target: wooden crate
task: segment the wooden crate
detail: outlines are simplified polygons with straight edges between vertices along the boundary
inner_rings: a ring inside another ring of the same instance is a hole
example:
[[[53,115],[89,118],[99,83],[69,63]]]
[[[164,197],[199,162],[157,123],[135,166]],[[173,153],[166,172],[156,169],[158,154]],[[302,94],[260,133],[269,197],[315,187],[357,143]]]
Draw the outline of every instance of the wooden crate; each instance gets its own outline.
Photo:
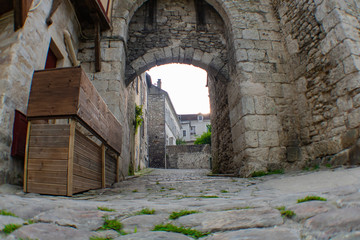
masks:
[[[79,67],[70,67],[72,68],[49,69],[47,70],[35,71],[33,78],[29,99],[27,114],[28,119],[70,118],[70,116],[75,118],[82,123],[108,146],[118,153],[121,153],[122,139],[122,126],[117,120],[108,108],[106,104],[88,78],[83,70]]]
[[[104,102],[81,68],[65,68],[34,72],[28,107],[28,125],[26,145],[24,174],[24,191],[43,194],[72,196],[73,194],[93,189],[108,187],[119,180],[119,158],[121,147],[122,128],[120,124],[108,109]]]
[[[70,119],[69,124],[33,123],[34,121],[30,121],[28,125],[28,133],[25,162],[24,179],[24,191],[43,194],[72,196],[73,194],[93,189],[109,187],[119,179],[118,172],[119,156],[103,144],[100,146],[75,127],[76,120]]]

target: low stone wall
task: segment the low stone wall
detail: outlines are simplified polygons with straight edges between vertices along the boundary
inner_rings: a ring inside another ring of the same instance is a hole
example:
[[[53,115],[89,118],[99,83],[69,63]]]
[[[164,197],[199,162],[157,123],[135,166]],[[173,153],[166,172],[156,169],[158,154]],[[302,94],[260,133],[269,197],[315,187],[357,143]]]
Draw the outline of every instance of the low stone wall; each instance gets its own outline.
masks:
[[[210,162],[211,152],[210,145],[178,145],[176,146],[166,146],[166,150],[167,168],[180,169],[210,169]]]

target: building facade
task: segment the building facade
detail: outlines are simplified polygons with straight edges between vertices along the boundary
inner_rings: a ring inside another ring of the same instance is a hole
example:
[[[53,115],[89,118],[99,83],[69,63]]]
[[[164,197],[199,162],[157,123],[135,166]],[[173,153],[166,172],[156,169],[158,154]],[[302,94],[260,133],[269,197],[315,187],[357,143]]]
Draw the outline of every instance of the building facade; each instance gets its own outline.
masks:
[[[148,74],[144,73],[135,79],[129,87],[129,99],[128,104],[130,109],[132,104],[134,109],[128,113],[136,115],[136,108],[141,109],[142,113],[140,117],[142,119],[141,124],[137,129],[132,129],[130,138],[132,142],[131,159],[130,165],[131,167],[131,172],[138,171],[145,168],[149,166],[148,143],[148,96],[149,88],[152,84],[151,82],[151,78]],[[133,125],[135,127],[134,122]]]
[[[178,118],[175,110],[167,92],[161,89],[161,80],[158,80],[157,86],[151,86],[148,96],[148,109],[149,115],[148,119],[149,149],[149,156],[150,162],[148,166],[158,168],[167,168],[166,159],[166,146],[171,145],[176,145],[176,140],[180,135],[181,125]]]
[[[181,132],[181,139],[183,140],[187,143],[193,143],[196,139],[196,138],[200,136],[204,133],[208,131],[208,125],[211,125],[210,118],[210,114],[204,114],[198,113],[200,114],[188,114],[178,115],[182,127]]]

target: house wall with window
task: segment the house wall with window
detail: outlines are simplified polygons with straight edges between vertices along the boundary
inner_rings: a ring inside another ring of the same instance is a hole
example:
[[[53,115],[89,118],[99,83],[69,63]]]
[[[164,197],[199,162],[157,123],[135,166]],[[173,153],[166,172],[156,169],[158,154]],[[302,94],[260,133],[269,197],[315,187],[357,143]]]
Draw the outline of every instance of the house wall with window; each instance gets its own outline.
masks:
[[[191,114],[179,115],[179,119],[181,123],[182,129],[182,139],[191,144],[195,141],[197,137],[201,136],[203,133],[207,132],[207,125],[210,125],[210,114],[204,114],[198,113],[200,114]]]
[[[149,148],[149,166],[157,168],[167,168],[166,159],[166,146],[172,145],[176,145],[176,139],[181,137],[181,125],[171,101],[169,97],[167,92],[161,89],[161,82],[158,82],[158,86],[152,85],[149,90],[148,99],[148,110],[149,116],[148,120]]]
[[[148,120],[147,122],[148,114],[148,97],[147,99],[148,91],[148,83],[152,84],[151,83],[150,76],[144,73],[143,73],[134,80],[129,87],[129,111],[131,107],[133,110],[128,113],[132,115],[133,119],[135,115],[135,105],[142,107],[142,118],[143,120],[141,124],[138,128],[136,132],[134,130],[133,134],[131,157],[132,164],[129,166],[133,167],[133,171],[138,171],[145,168],[149,166],[148,149]]]
[[[79,44],[79,28],[73,7],[68,1],[62,1],[52,16],[52,24],[48,26],[45,22],[48,16],[52,6],[52,0],[42,0],[41,2],[37,1],[33,1],[26,16],[24,24],[15,31],[15,22],[14,17],[15,11],[14,7],[8,9],[9,11],[0,10],[0,183],[10,183],[21,184],[22,181],[24,158],[20,157],[11,156],[11,147],[13,143],[13,135],[16,135],[17,129],[13,129],[14,123],[15,109],[26,115],[28,99],[32,78],[34,70],[40,70],[45,68],[50,48],[53,59],[52,66],[61,67],[73,66],[64,40],[64,31],[68,31],[76,54]],[[26,132],[21,134],[26,137]]]

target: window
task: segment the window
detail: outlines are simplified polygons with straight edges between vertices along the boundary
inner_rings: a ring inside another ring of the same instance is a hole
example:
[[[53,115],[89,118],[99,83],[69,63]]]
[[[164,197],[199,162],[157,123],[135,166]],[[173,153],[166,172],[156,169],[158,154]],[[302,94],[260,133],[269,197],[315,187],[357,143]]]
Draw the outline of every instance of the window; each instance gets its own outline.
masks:
[[[186,130],[183,130],[183,135],[185,138],[186,134]]]
[[[45,69],[56,68],[57,62],[57,58],[55,54],[52,50],[53,49],[49,48],[47,57],[45,65]]]
[[[203,116],[201,115],[199,115],[198,118],[199,121],[202,121],[203,120]]]
[[[63,66],[64,58],[63,56],[53,39],[51,39],[50,43],[46,60],[45,65],[45,69],[49,69],[59,67]]]
[[[195,126],[191,126],[190,134],[193,135],[197,134],[196,133]]]

